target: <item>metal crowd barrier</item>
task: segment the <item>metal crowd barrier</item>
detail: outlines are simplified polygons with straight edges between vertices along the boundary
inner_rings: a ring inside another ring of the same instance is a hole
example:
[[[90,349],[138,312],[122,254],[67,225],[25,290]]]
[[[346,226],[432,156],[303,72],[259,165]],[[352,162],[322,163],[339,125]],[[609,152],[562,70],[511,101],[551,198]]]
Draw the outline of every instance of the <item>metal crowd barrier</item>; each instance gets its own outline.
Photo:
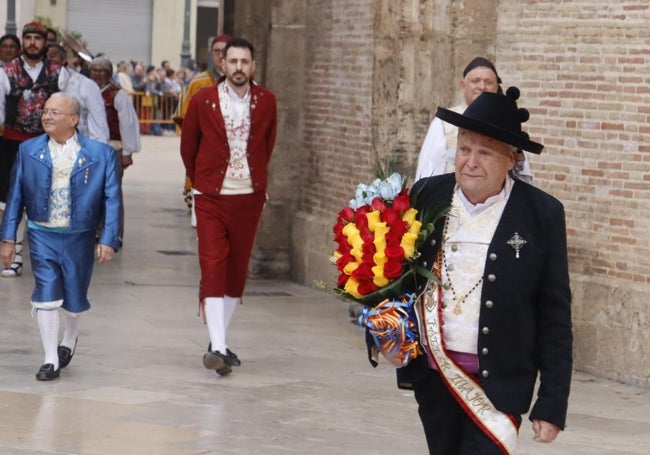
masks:
[[[131,95],[140,124],[169,124],[173,123],[172,118],[179,100],[179,98],[171,95],[152,95],[145,92],[132,92]]]

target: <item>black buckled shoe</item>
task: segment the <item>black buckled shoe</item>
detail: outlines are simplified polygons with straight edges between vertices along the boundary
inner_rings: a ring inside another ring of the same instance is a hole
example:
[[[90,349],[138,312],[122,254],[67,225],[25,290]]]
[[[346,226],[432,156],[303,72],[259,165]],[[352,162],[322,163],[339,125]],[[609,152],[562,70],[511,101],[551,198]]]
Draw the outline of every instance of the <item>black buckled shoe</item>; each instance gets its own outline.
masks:
[[[227,356],[216,350],[214,351],[209,351],[204,354],[203,359],[204,366],[208,369],[215,370],[220,376],[224,376],[230,374],[232,370],[227,360]]]
[[[71,361],[75,351],[76,350],[77,340],[75,340],[75,345],[72,350],[68,347],[61,345],[57,347],[57,351],[59,362],[59,368],[62,369],[66,367]]]
[[[229,366],[241,366],[241,362],[236,354],[233,352],[228,348],[226,348],[226,362],[227,362]],[[211,343],[209,343],[207,350],[212,351],[211,347]]]
[[[54,365],[50,363],[42,365],[39,370],[36,374],[36,379],[40,381],[49,381],[58,378],[60,374],[60,369],[54,370]]]
[[[241,365],[241,361],[239,359],[237,355],[228,348],[226,350],[226,359],[230,366],[239,366]]]

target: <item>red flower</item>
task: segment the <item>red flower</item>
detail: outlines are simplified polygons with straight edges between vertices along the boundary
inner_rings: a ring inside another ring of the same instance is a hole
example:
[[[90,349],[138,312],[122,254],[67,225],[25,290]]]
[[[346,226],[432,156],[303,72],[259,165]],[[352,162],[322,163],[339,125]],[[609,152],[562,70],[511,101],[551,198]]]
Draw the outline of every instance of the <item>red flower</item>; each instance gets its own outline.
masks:
[[[398,245],[389,245],[385,248],[384,252],[388,260],[388,261],[392,261],[397,262],[401,264],[405,259],[404,255],[404,251],[402,247]]]
[[[385,201],[379,197],[375,197],[372,201],[371,206],[372,204],[372,209],[382,212],[388,207]]]
[[[384,275],[389,279],[395,279],[399,278],[402,274],[402,261],[394,261],[388,260],[384,266]]]
[[[363,262],[352,272],[351,276],[361,283],[361,282],[370,280],[371,282],[374,278],[374,274],[372,270],[372,264],[367,263]]]
[[[372,211],[372,208],[366,205],[359,207],[356,211],[355,219],[356,218],[358,218],[362,216],[365,217],[365,215],[371,211]]]
[[[374,255],[376,252],[376,248],[374,244],[371,239],[370,243],[365,242],[362,248],[362,259],[363,263],[368,264],[370,264],[370,266],[374,265]]]
[[[395,197],[392,205],[394,209],[401,213],[403,213],[411,208],[410,199],[405,190]]]
[[[388,226],[392,229],[395,224],[399,222],[402,222],[400,213],[393,208],[388,207],[381,213],[381,217],[382,221],[386,222]]]
[[[336,262],[338,270],[342,271],[347,264],[355,261],[355,258],[348,253],[344,253],[341,257],[338,258]]]
[[[354,221],[355,217],[355,210],[348,206],[344,207],[339,213],[338,217],[342,220],[348,223]]]
[[[367,295],[378,290],[378,288],[371,280],[369,281],[364,281],[359,283],[359,285],[358,289],[359,293],[363,295]]]

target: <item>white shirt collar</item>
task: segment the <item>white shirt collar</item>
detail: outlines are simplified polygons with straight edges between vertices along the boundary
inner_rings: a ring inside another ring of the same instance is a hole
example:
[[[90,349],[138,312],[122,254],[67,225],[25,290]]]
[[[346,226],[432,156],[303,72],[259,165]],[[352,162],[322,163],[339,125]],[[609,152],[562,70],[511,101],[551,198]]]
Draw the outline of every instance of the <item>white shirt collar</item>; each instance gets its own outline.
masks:
[[[53,139],[49,137],[48,143],[48,147],[50,147],[50,149],[56,148],[57,149],[65,149],[73,147],[79,145],[78,143],[78,139],[76,131],[75,132],[72,137],[71,137],[67,140],[66,140],[65,144],[60,144]]]
[[[487,198],[484,203],[472,204],[466,197],[458,185],[456,185],[456,191],[461,201],[467,210],[471,217],[479,214],[501,200],[508,198],[511,192],[514,181],[508,174],[503,188],[498,194]]]

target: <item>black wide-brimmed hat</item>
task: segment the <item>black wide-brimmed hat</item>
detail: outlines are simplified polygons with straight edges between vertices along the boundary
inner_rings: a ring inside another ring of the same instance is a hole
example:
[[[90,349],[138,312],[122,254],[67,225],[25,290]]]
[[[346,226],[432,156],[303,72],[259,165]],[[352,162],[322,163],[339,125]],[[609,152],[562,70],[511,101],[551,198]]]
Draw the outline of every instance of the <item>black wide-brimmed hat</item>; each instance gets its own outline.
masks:
[[[510,87],[505,94],[501,94],[486,92],[481,93],[466,109],[462,114],[443,108],[438,108],[436,114],[440,119],[461,128],[487,136],[531,153],[540,154],[544,146],[529,139],[529,135],[521,129],[521,124],[527,121],[530,113],[526,109],[517,107],[516,101],[519,97],[519,89],[515,87]]]

